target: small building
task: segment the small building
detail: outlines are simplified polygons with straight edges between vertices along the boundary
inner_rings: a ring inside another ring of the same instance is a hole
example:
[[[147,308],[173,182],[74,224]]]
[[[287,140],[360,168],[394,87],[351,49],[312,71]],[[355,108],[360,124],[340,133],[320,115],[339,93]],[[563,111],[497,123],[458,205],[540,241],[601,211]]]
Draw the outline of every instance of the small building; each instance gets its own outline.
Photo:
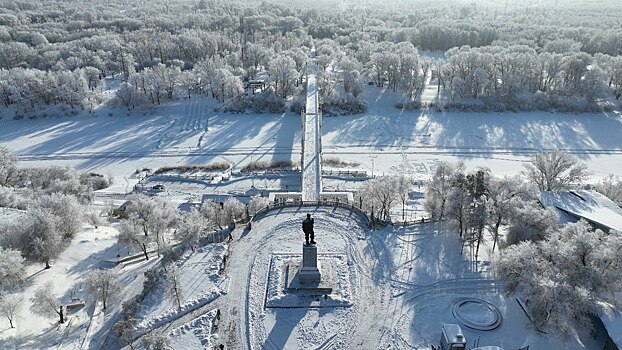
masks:
[[[128,211],[129,205],[130,207],[132,203],[131,201],[127,201],[122,204],[116,208],[112,208],[112,216],[124,219],[129,217]]]
[[[579,190],[575,191],[561,191],[557,192],[547,191],[541,192],[539,199],[541,203],[544,207],[551,207],[557,210],[560,215],[560,220],[562,224],[570,222],[575,222],[582,219],[588,222],[596,229],[600,229],[606,233],[617,232],[622,232],[622,208],[605,196],[595,191],[589,190]]]
[[[455,324],[443,324],[441,337],[440,344],[442,350],[465,350],[467,345],[467,341],[459,325]]]
[[[246,90],[250,93],[254,94],[263,92],[265,90],[266,86],[266,82],[263,80],[249,80],[246,84]]]

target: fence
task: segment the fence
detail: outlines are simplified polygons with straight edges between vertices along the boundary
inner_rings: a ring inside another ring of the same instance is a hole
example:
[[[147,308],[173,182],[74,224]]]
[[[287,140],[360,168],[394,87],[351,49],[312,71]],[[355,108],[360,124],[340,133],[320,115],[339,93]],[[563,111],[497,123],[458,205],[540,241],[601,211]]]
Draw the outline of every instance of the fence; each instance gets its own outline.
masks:
[[[251,224],[265,214],[273,210],[291,207],[317,207],[321,206],[339,208],[349,210],[360,216],[363,220],[365,225],[372,227],[374,227],[374,222],[372,222],[365,212],[361,210],[361,209],[347,203],[334,201],[321,200],[321,201],[290,202],[286,202],[270,204],[259,210],[251,216],[249,220],[246,224],[248,229],[251,229]]]
[[[320,207],[320,206],[346,209],[358,214],[363,220],[365,225],[373,229],[380,227],[393,226],[410,226],[428,222],[432,222],[432,219],[423,217],[417,220],[403,221],[390,221],[368,216],[367,213],[358,207],[344,202],[325,200],[320,201],[290,202],[273,203],[259,210],[247,220],[249,222],[242,222],[239,224],[246,225],[250,231],[252,224],[252,222],[257,220],[267,213],[273,210],[285,208],[308,207]]]

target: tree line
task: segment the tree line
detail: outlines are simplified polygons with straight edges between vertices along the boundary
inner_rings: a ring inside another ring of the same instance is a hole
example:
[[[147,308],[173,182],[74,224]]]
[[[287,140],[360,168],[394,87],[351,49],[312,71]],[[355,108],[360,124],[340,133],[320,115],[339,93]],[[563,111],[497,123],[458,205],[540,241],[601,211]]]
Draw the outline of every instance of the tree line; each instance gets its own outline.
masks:
[[[423,6],[410,3],[372,4],[369,9],[356,2],[341,7],[329,2],[297,6],[250,2],[198,1],[194,3],[159,1],[138,3],[131,7],[119,1],[89,3],[58,1],[32,4],[26,2],[2,1],[0,19],[0,97],[5,108],[18,106],[17,117],[41,115],[50,106],[61,104],[73,109],[78,106],[90,110],[103,101],[104,77],[121,77],[124,82],[117,91],[116,102],[129,109],[144,104],[158,105],[164,100],[194,93],[210,94],[220,102],[237,97],[230,111],[238,111],[253,103],[264,104],[266,110],[284,110],[285,104],[280,102],[301,90],[308,51],[315,45],[322,73],[319,81],[323,107],[341,113],[357,113],[367,109],[360,95],[364,84],[371,81],[380,86],[402,91],[407,103],[420,93],[429,71],[451,99],[444,107],[510,110],[541,109],[594,110],[599,99],[606,97],[608,87],[618,99],[621,92],[621,31],[616,30],[615,5],[604,5],[587,9],[579,3],[553,4],[530,8],[515,4],[508,7],[488,2],[468,5],[439,4]],[[267,81],[271,97],[242,97],[244,82],[258,78]],[[432,62],[416,50],[447,50],[448,62]],[[478,102],[465,104],[458,99],[472,99]],[[551,16],[556,17],[556,22],[544,25]]]

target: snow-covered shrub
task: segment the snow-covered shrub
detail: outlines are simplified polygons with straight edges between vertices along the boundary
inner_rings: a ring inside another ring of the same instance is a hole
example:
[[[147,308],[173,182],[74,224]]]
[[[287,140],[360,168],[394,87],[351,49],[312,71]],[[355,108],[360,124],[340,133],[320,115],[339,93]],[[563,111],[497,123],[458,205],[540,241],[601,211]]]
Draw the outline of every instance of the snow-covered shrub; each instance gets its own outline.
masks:
[[[343,93],[341,94],[331,95],[331,96],[322,100],[320,104],[320,108],[325,115],[346,115],[362,113],[366,112],[368,108],[368,104],[366,100],[352,96],[353,95]]]
[[[264,94],[255,95],[251,105],[251,109],[256,113],[281,113],[285,112],[285,100],[275,94],[263,93]]]
[[[254,215],[260,210],[268,206],[269,204],[269,198],[260,196],[261,195],[257,195],[252,197],[248,207],[249,215]]]
[[[251,110],[254,113],[284,113],[286,108],[285,100],[274,93],[268,92],[264,92],[251,96],[241,96],[237,98],[224,108],[224,112],[235,113],[243,113]]]
[[[270,169],[290,169],[294,166],[294,162],[290,160],[273,160],[271,161],[254,161],[250,162],[241,168],[240,172],[244,173],[256,171],[262,171]]]
[[[406,111],[420,110],[423,104],[419,101],[403,101],[396,104],[395,107],[399,109],[408,110]]]
[[[305,110],[305,103],[304,99],[300,98],[296,98],[295,100],[291,102],[290,106],[290,110],[292,113],[296,113],[298,114]]]
[[[190,165],[168,166],[164,166],[159,168],[152,173],[155,174],[161,174],[175,171],[181,173],[188,173],[202,171],[223,171],[229,169],[231,166],[231,164],[227,162],[214,162],[198,165]]]
[[[84,173],[80,175],[80,183],[87,185],[93,190],[95,191],[107,188],[111,185],[113,180],[111,176],[107,178],[103,175],[95,173]]]
[[[322,164],[327,166],[338,167],[356,167],[360,165],[360,163],[356,162],[352,161],[354,162],[345,161],[339,158],[335,157],[323,157],[322,160]]]
[[[0,187],[0,207],[12,208],[25,209],[25,204],[21,196],[16,196],[11,188]]]
[[[231,219],[232,218],[236,220],[240,220],[244,217],[246,208],[244,204],[241,203],[238,199],[234,198],[230,198],[225,201],[223,205],[224,217]]]

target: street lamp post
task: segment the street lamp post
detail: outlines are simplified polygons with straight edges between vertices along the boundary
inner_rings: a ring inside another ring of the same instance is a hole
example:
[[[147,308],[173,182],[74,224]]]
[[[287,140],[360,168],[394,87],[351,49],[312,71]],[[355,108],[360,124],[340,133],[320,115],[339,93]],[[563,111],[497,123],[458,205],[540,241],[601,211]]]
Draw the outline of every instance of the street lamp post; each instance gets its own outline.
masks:
[[[370,157],[372,164],[372,171],[371,176],[373,179],[374,175],[374,161],[376,157],[377,159],[377,156],[375,155],[374,155],[370,156]]]
[[[250,172],[252,181],[252,185],[253,189],[255,187],[254,184],[254,175],[253,166],[254,168],[253,161],[253,156],[251,153],[251,164],[250,162],[251,167],[250,168],[251,172]]]

